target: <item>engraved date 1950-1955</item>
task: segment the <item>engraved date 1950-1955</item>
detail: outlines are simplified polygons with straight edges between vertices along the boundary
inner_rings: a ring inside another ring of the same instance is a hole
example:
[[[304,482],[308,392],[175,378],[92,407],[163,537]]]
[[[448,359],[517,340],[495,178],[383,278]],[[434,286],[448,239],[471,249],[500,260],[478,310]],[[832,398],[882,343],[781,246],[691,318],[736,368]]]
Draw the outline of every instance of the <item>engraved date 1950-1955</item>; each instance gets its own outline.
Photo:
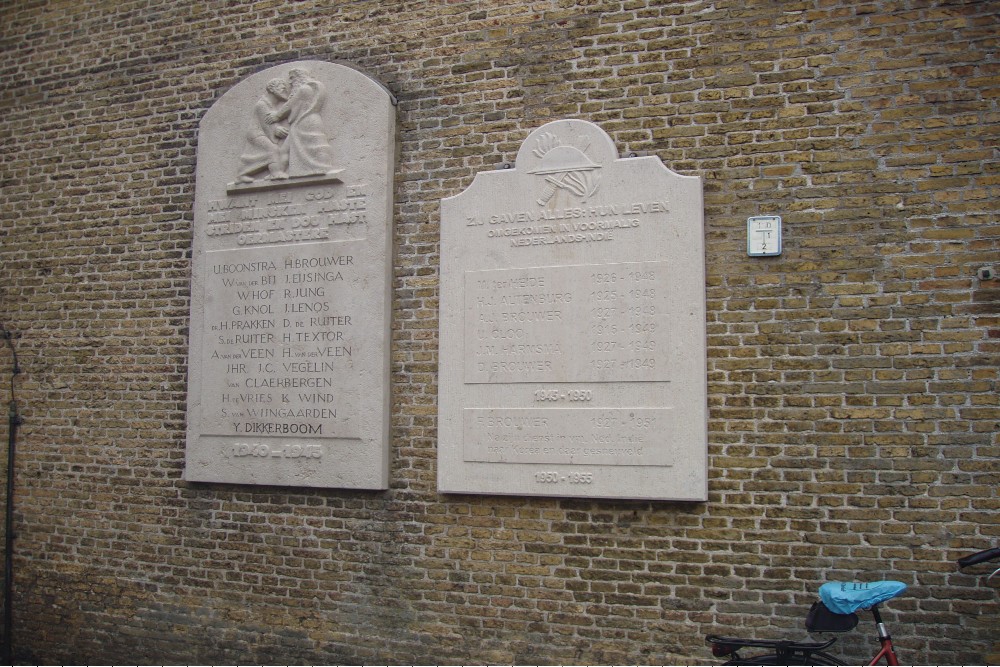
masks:
[[[593,473],[587,472],[563,472],[562,471],[541,471],[533,473],[535,483],[548,484],[589,484],[593,483],[594,479]]]

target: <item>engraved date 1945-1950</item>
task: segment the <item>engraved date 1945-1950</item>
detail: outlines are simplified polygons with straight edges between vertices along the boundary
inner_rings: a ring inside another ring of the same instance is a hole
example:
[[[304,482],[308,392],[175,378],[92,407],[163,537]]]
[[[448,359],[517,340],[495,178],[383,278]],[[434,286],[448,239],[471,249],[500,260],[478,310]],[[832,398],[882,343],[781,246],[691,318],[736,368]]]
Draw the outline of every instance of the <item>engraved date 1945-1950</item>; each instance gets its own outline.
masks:
[[[535,483],[548,484],[589,484],[593,483],[594,479],[593,473],[587,472],[538,471],[533,474]]]
[[[537,402],[557,402],[561,401],[576,402],[588,402],[593,400],[593,394],[592,390],[573,389],[571,390],[546,389],[534,390],[534,400]]]

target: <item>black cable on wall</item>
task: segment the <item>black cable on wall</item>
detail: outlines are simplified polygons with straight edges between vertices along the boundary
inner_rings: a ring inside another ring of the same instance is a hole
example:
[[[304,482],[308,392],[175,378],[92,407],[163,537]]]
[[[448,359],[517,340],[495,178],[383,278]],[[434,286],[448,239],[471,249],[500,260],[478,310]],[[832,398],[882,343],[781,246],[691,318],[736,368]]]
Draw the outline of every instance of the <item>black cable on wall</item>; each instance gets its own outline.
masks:
[[[6,487],[5,528],[4,595],[4,629],[2,647],[2,657],[9,662],[12,658],[13,650],[12,632],[13,564],[13,537],[14,481],[15,447],[17,428],[21,421],[18,411],[15,393],[15,379],[20,371],[13,340],[16,336],[4,327],[0,327],[3,339],[7,341],[13,360],[10,379],[10,396],[8,416],[8,441]]]

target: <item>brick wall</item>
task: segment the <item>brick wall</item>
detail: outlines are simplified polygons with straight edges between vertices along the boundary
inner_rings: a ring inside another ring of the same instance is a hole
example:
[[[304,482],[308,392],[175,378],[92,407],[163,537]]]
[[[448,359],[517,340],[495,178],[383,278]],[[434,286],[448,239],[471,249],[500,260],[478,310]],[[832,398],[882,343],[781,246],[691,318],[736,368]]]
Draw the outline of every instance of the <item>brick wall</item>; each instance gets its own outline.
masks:
[[[998,599],[979,577],[956,573],[952,559],[999,539],[1000,282],[977,279],[979,266],[1000,267],[998,207],[998,1],[597,0],[344,2],[12,1],[2,4],[0,75],[0,318],[12,330],[24,373],[13,382],[23,418],[16,470],[15,648],[20,659],[45,662],[692,663],[712,660],[701,636],[709,631],[804,637],[800,620],[824,578],[900,579],[912,587],[886,614],[905,663],[982,663],[993,646]],[[711,500],[697,504],[438,495],[435,488],[439,200],[463,190],[477,172],[511,160],[528,131],[560,116],[597,122],[626,151],[649,152],[678,172],[704,177],[707,236]],[[385,83],[397,97],[401,145],[396,184],[391,491],[380,493],[183,484],[190,250],[197,120],[225,90],[270,64],[306,58],[350,62]],[[764,260],[745,257],[745,219],[763,213],[784,217],[784,255]],[[871,644],[865,625],[839,642],[847,660],[861,661]],[[12,360],[6,349],[0,355],[5,402]]]

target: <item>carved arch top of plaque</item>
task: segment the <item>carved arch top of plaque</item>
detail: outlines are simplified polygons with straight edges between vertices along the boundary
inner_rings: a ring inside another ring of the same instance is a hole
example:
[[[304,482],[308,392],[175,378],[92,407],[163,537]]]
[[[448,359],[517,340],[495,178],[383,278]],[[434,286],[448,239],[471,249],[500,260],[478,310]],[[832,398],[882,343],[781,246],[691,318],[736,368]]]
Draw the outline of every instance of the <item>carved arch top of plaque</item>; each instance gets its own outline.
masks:
[[[218,161],[228,194],[273,190],[300,185],[320,185],[345,181],[351,162],[367,157],[356,152],[359,147],[357,128],[366,126],[366,118],[383,116],[378,110],[364,108],[377,101],[394,108],[397,100],[383,85],[358,70],[343,65],[318,61],[300,61],[273,67],[248,77],[223,95],[206,114],[201,125],[219,123],[216,115],[227,116],[221,122],[232,129],[214,149],[223,153]]]

